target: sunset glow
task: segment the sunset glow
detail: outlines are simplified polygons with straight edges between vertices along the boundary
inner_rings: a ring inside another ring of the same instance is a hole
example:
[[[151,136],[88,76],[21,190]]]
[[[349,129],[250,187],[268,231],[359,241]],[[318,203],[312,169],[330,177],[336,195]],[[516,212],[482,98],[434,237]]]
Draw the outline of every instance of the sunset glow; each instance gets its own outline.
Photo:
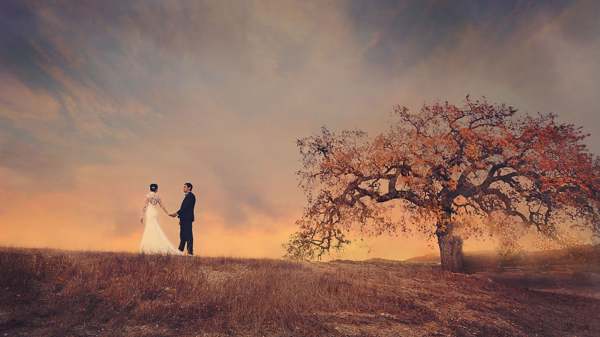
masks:
[[[400,104],[415,108],[441,99],[460,103],[467,93],[512,105],[524,113],[555,112],[561,121],[583,126],[591,153],[600,153],[600,61],[600,23],[597,18],[600,3],[589,1],[553,1],[525,4],[520,1],[479,2],[471,7],[466,2],[412,1],[390,4],[362,1],[170,1],[58,2],[8,1],[0,4],[0,246],[59,248],[73,250],[137,251],[143,227],[139,220],[149,183],[157,183],[168,211],[176,211],[183,197],[180,186],[187,181],[193,182],[197,200],[194,227],[196,253],[209,256],[282,257],[282,245],[296,228],[294,222],[301,214],[306,201],[295,176],[300,158],[295,140],[316,133],[324,125],[336,130],[361,129],[373,134],[387,128],[393,105]],[[363,259],[378,257],[400,259],[436,251],[435,241],[416,235],[358,240],[337,258]],[[161,214],[161,226],[174,242],[178,240],[178,222]],[[466,241],[466,249],[490,249],[488,242]]]

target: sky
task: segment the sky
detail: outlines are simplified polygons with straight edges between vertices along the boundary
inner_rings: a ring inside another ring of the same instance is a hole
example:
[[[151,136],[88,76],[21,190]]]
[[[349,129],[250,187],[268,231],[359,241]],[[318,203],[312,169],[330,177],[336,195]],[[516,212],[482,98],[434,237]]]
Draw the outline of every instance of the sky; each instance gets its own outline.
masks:
[[[143,228],[139,220],[148,185],[155,182],[168,210],[176,211],[183,197],[182,183],[192,182],[197,200],[194,233],[196,254],[211,256],[281,257],[283,244],[295,229],[294,221],[301,215],[305,201],[295,173],[301,165],[296,139],[318,133],[322,125],[335,130],[358,128],[373,134],[385,130],[395,103],[415,109],[438,100],[461,104],[466,94],[517,107],[520,113],[555,112],[561,121],[583,126],[591,135],[586,142],[592,152],[600,154],[600,38],[599,1],[280,1],[5,1],[0,2],[0,246],[10,246],[92,250],[137,251]],[[359,259],[376,257],[400,259],[435,251],[435,244],[424,237],[384,237],[361,240],[334,257]],[[161,225],[173,243],[178,241],[178,222],[162,215]],[[466,241],[465,249],[482,247],[481,243]]]

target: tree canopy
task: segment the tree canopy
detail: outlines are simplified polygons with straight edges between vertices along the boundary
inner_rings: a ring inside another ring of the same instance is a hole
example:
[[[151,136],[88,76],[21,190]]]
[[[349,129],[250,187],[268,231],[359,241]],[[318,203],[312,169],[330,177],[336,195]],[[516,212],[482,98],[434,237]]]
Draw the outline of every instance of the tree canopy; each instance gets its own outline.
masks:
[[[292,235],[288,244],[288,256],[307,258],[319,257],[332,249],[339,249],[349,242],[346,234],[356,227],[369,234],[378,234],[416,229],[442,234],[451,234],[461,218],[505,216],[550,238],[559,239],[558,226],[567,222],[596,234],[600,234],[600,158],[587,149],[584,140],[589,135],[573,124],[559,123],[555,113],[518,116],[512,106],[488,103],[485,97],[474,100],[467,95],[461,107],[446,102],[424,105],[416,113],[399,104],[393,108],[394,119],[387,131],[370,137],[362,130],[344,130],[338,133],[323,127],[320,134],[296,140],[303,161],[297,175],[308,200],[302,216],[297,222],[298,231]],[[390,213],[391,207],[399,207],[405,216],[395,219]]]

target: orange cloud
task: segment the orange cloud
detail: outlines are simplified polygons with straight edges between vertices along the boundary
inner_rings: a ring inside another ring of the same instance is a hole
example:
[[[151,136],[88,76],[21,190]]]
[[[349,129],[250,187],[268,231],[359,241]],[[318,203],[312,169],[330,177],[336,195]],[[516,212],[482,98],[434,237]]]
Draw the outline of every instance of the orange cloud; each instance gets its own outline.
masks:
[[[373,133],[386,129],[392,104],[403,104],[417,108],[424,102],[442,98],[457,102],[469,93],[512,104],[526,112],[555,111],[566,120],[580,124],[593,134],[589,145],[597,153],[600,133],[595,90],[600,80],[598,25],[592,14],[598,5],[588,1],[537,13],[520,13],[508,3],[506,12],[484,6],[465,10],[459,2],[454,6],[409,4],[384,6],[378,3],[257,1],[233,6],[218,2],[121,3],[111,6],[101,3],[56,4],[36,2],[20,9],[27,14],[15,19],[0,9],[0,42],[12,43],[0,55],[0,245],[44,246],[71,249],[136,250],[141,232],[138,216],[148,184],[156,182],[169,209],[179,206],[182,182],[194,182],[199,218],[194,226],[200,254],[277,257],[284,253],[281,245],[294,230],[294,223],[305,203],[294,174],[299,166],[295,140],[317,131],[324,124],[334,129],[359,128]],[[349,247],[340,257],[364,258],[373,257],[403,258],[437,250],[423,237],[412,238],[376,238]],[[160,218],[170,239],[177,241],[177,224],[167,217]],[[433,14],[453,13],[456,20],[432,20]],[[483,247],[475,241],[466,243],[467,248]]]

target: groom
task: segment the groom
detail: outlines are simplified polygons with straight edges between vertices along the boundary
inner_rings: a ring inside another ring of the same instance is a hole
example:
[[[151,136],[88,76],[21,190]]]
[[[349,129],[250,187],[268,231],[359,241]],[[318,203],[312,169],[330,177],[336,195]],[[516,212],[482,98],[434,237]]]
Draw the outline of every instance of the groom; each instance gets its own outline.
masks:
[[[187,250],[189,255],[193,255],[193,244],[192,223],[194,220],[194,216],[195,196],[191,191],[193,187],[191,183],[186,182],[183,187],[183,191],[185,195],[180,208],[177,212],[169,215],[175,217],[179,217],[180,221],[180,241],[179,250],[183,252],[187,242]]]

